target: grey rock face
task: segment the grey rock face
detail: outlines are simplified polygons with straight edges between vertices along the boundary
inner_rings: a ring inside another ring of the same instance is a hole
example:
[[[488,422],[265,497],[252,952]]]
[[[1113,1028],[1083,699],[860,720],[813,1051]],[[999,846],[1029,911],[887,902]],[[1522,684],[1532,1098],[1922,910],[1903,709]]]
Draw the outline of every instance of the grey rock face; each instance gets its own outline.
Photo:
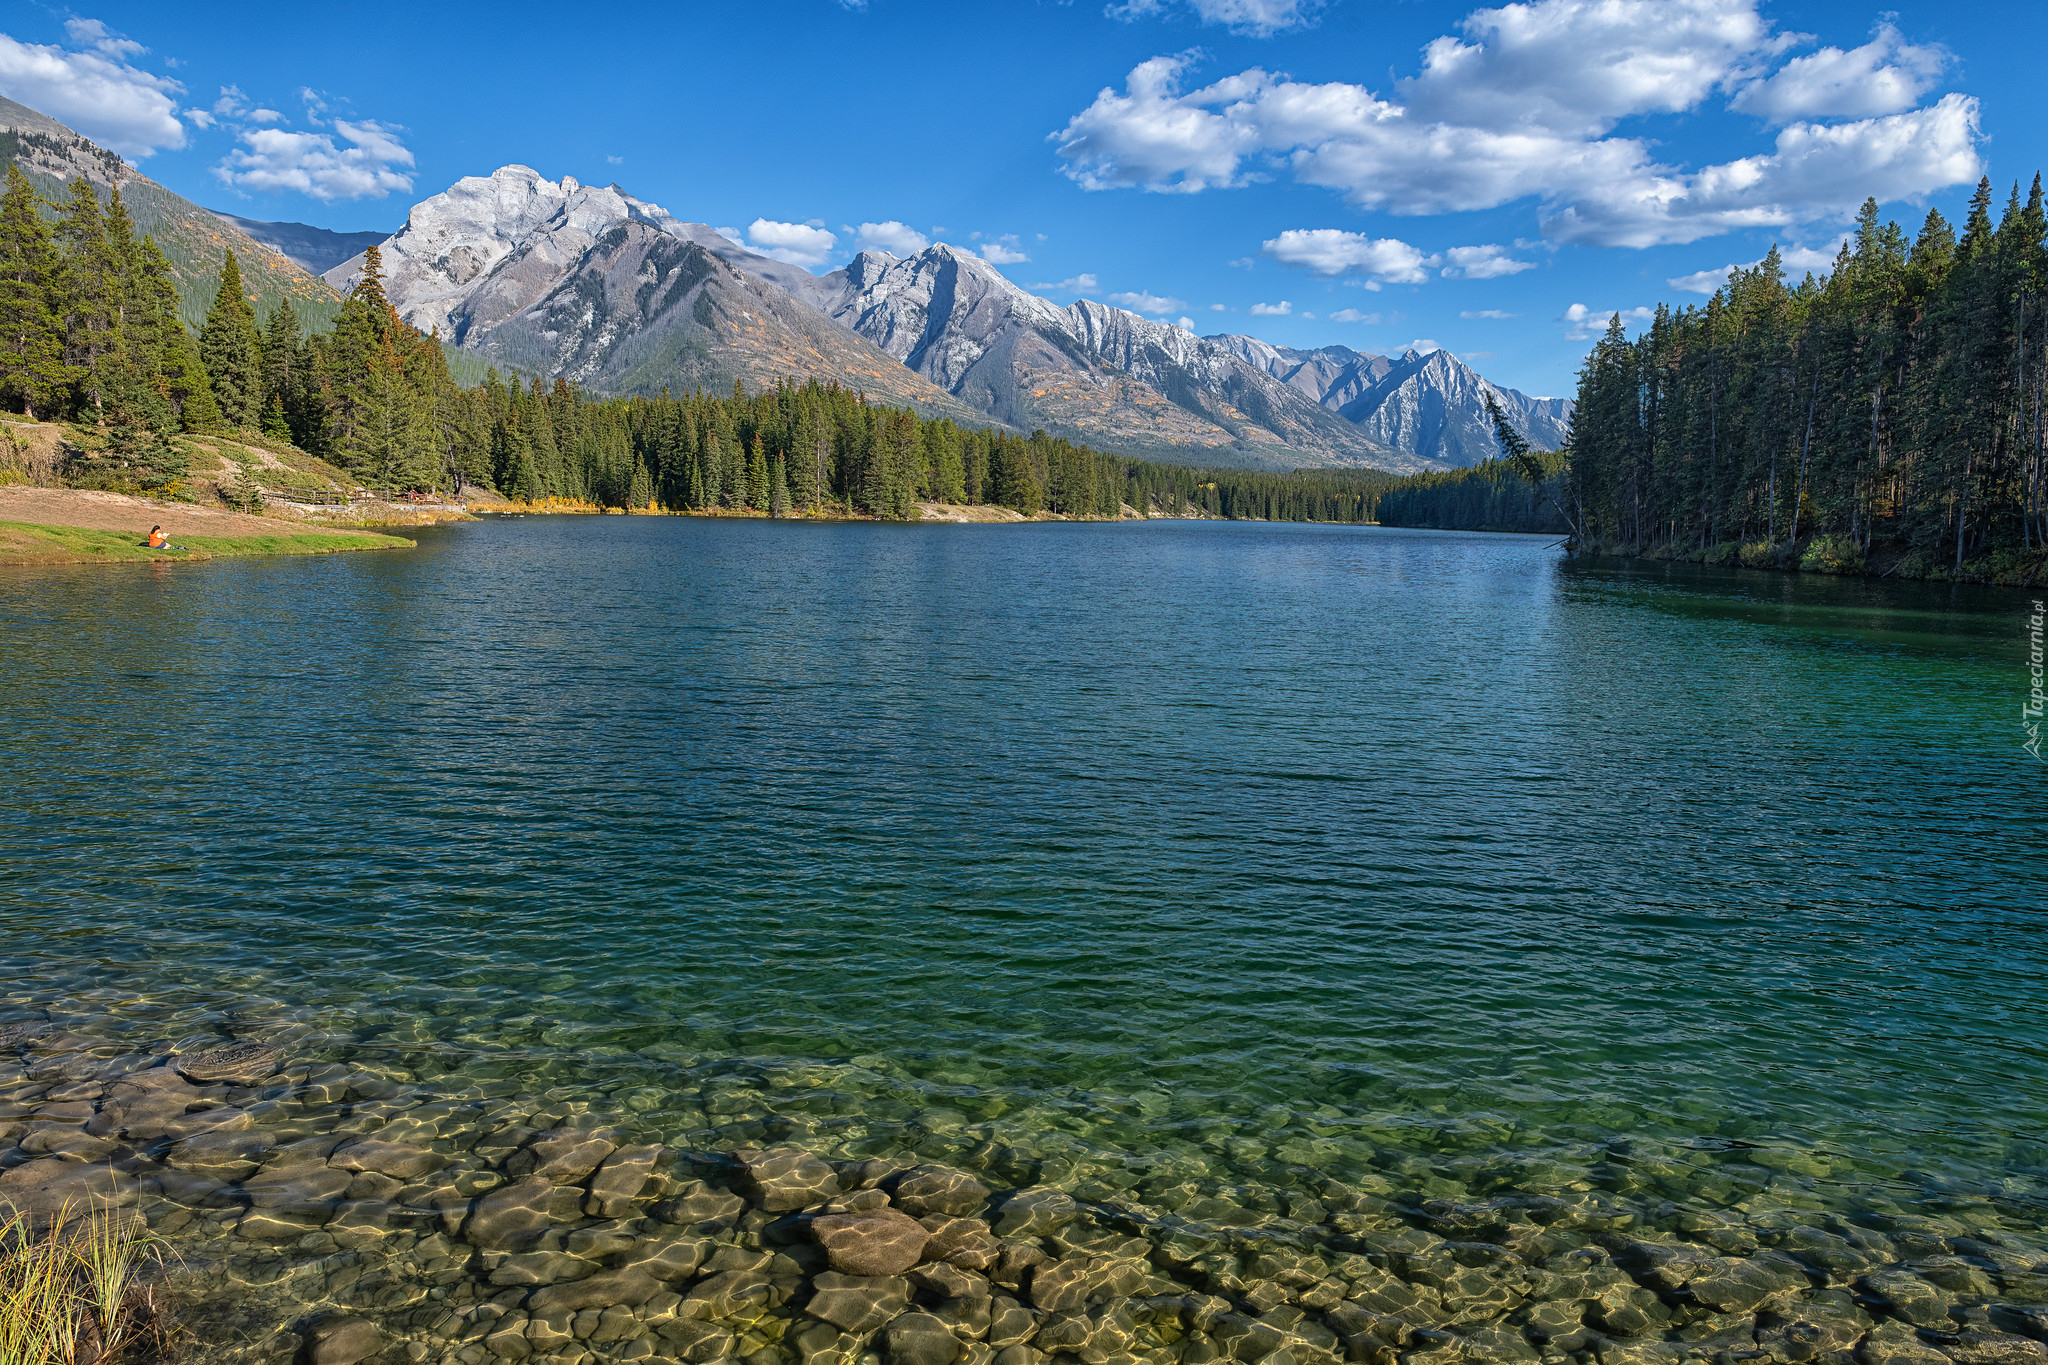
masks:
[[[1447,351],[1409,352],[1394,358],[1334,346],[1308,351],[1277,347],[1247,336],[1229,335],[1209,338],[1290,387],[1359,426],[1376,441],[1439,467],[1470,465],[1499,454],[1484,399],[1490,392],[1519,430],[1538,448],[1555,449],[1567,442],[1573,405],[1568,398],[1535,398],[1487,381]]]

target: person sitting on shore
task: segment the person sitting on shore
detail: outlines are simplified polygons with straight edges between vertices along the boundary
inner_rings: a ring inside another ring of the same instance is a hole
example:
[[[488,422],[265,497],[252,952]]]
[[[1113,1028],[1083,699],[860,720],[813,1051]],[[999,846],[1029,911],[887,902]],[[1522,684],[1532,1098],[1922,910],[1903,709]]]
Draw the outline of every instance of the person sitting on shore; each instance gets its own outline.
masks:
[[[160,525],[153,526],[148,535],[146,542],[146,548],[171,548],[168,537]]]

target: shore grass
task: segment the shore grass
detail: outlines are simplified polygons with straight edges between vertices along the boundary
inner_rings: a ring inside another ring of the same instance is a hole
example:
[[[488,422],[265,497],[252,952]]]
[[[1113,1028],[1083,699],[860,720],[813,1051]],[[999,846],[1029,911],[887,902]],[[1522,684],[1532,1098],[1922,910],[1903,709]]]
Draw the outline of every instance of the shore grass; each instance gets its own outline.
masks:
[[[0,1360],[9,1365],[101,1365],[129,1354],[141,1359],[160,1359],[167,1355],[171,1326],[153,1290],[141,1283],[142,1271],[160,1261],[161,1247],[138,1223],[111,1210],[92,1210],[75,1219],[68,1204],[39,1236],[29,1218],[15,1210],[0,1220]]]
[[[160,562],[269,555],[319,554],[414,547],[417,542],[403,537],[368,533],[351,534],[303,532],[227,537],[176,536],[173,549],[150,549],[143,544],[139,533],[0,521],[0,565],[94,562]]]

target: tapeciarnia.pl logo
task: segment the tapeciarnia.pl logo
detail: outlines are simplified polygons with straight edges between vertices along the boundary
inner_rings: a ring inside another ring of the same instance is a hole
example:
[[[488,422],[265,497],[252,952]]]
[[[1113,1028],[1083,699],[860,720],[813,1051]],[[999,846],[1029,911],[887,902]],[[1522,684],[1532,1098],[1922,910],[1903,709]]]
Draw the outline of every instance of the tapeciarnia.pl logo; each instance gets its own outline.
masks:
[[[2022,709],[2022,725],[2028,737],[2023,747],[2040,762],[2041,726],[2044,710],[2044,664],[2043,631],[2045,613],[2043,600],[2032,600],[2032,614],[2029,620],[2029,648],[2028,663],[2031,687]]]

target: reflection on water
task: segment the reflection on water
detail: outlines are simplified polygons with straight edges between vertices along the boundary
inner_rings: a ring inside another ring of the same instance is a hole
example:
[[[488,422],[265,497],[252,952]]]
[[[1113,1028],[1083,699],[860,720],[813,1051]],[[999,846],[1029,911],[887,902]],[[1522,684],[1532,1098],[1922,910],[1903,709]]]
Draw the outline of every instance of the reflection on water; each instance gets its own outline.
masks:
[[[2041,775],[2017,744],[2021,599],[1997,592],[1630,564],[1560,565],[1543,539],[1244,524],[892,528],[606,518],[440,528],[409,555],[214,565],[169,575],[100,567],[7,572],[0,662],[0,1029],[0,1199],[96,1192],[139,1208],[178,1246],[201,1334],[250,1358],[656,1359],[1029,1365],[1034,1353],[1148,1362],[1624,1358],[2043,1360],[2041,950],[2032,869]],[[280,1049],[263,1074],[210,1072],[194,1055],[248,1041]]]

